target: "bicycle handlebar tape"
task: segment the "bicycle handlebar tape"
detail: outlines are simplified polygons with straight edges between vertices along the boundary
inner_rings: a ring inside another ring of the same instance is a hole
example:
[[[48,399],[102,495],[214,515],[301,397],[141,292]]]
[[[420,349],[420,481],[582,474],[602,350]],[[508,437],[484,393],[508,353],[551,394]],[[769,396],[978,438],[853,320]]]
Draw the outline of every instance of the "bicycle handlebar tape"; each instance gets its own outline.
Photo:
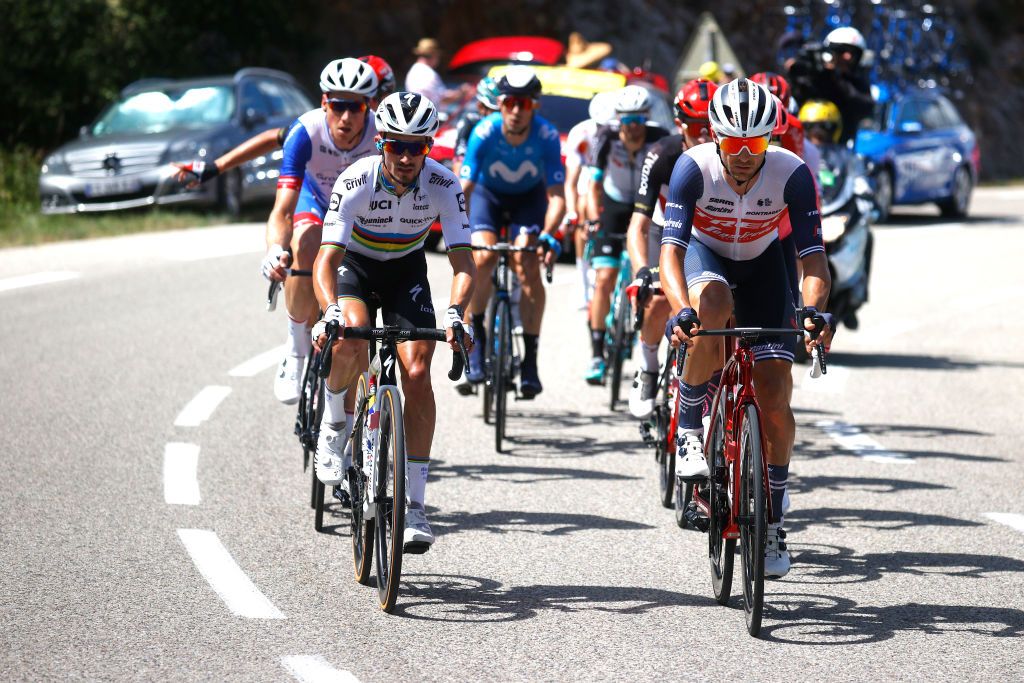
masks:
[[[452,367],[448,374],[450,381],[458,381],[462,376],[467,360],[467,354],[464,341],[465,331],[461,325],[456,325],[452,328],[459,347],[459,352],[453,354]]]
[[[323,351],[319,353],[320,360],[319,377],[326,378],[330,375],[332,360],[332,349],[333,345],[338,338],[339,326],[338,322],[332,320],[326,324],[326,342]]]

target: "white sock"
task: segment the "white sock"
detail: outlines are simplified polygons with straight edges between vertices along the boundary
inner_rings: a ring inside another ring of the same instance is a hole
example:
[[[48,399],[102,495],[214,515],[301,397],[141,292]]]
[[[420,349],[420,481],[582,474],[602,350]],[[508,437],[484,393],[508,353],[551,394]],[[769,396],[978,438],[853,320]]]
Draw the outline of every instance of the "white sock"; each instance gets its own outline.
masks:
[[[325,385],[324,397],[325,401],[322,419],[322,424],[336,431],[340,431],[340,426],[345,425],[347,436],[350,432],[353,421],[352,413],[346,413],[344,405],[347,388],[335,394]]]
[[[294,320],[289,314],[287,349],[290,355],[301,357],[307,357],[310,351],[312,344],[311,334],[305,320],[299,321]]]
[[[641,341],[641,349],[642,351],[639,363],[641,371],[657,373],[659,369],[658,353],[659,347],[659,343],[649,344]]]
[[[429,458],[414,458],[410,456],[407,460],[407,479],[408,485],[407,494],[410,504],[424,507],[425,488],[428,476],[429,466]]]
[[[581,299],[584,304],[587,302],[588,284],[588,274],[589,264],[585,259],[577,258],[575,262],[577,272],[580,278],[581,294]]]

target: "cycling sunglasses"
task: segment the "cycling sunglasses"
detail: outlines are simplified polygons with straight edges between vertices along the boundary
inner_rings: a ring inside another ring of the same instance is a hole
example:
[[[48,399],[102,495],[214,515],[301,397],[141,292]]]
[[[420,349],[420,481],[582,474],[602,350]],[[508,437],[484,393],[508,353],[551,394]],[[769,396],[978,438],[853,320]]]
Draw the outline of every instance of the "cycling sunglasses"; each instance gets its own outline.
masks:
[[[691,122],[684,125],[685,133],[692,138],[700,138],[702,137],[710,140],[710,126],[708,122]]]
[[[620,116],[619,120],[621,125],[645,125],[648,120],[648,116],[641,114],[630,114],[626,115]]]
[[[744,148],[752,155],[758,155],[763,153],[768,149],[770,136],[749,137],[723,137],[718,140],[719,148],[729,155],[739,155]]]
[[[350,112],[360,114],[367,110],[367,103],[364,101],[356,100],[328,99],[327,102],[332,111],[337,114],[341,115],[346,112]]]
[[[384,139],[377,142],[378,149],[392,155],[401,156],[419,156],[426,155],[430,150],[432,146],[431,142],[421,141],[404,141]]]
[[[517,107],[524,111],[530,111],[538,105],[538,101],[528,97],[504,95],[499,98],[499,105],[504,109],[511,110]]]

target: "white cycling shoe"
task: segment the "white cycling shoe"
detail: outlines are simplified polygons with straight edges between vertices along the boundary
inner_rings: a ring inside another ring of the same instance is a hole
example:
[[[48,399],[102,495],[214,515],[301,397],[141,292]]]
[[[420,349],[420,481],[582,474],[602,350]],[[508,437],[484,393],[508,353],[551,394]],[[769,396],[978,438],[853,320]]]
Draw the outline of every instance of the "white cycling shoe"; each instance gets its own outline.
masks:
[[[413,554],[421,554],[426,552],[436,540],[427,521],[423,507],[418,504],[410,503],[406,511],[405,526],[403,541],[403,552]]]
[[[764,569],[765,578],[773,579],[783,577],[790,571],[791,559],[785,541],[785,533],[780,522],[768,525],[766,537]]]
[[[342,484],[345,480],[348,467],[346,460],[350,460],[350,454],[346,448],[347,440],[344,433],[344,428],[340,431],[333,429],[326,425],[321,425],[317,443],[315,467],[317,478],[326,486],[333,486]]]
[[[629,398],[629,410],[634,417],[642,420],[647,418],[652,414],[658,387],[658,373],[637,370],[634,379]]]
[[[297,404],[301,391],[301,385],[305,362],[305,357],[290,354],[286,354],[278,369],[274,384],[274,392],[276,399],[287,405]]]
[[[686,432],[677,436],[676,461],[675,471],[678,478],[685,481],[692,480],[700,480],[708,477],[710,473],[704,454],[701,434],[694,432]]]

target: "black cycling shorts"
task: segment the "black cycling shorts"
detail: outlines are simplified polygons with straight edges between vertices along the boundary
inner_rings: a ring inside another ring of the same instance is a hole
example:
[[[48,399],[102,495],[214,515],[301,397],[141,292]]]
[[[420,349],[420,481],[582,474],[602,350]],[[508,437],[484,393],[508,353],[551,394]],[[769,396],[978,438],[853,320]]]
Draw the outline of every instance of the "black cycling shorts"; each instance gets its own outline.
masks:
[[[603,202],[603,209],[600,216],[600,231],[592,237],[591,263],[593,268],[618,268],[621,254],[625,247],[626,235],[634,207],[630,204],[617,202],[605,196]]]
[[[658,266],[660,259],[661,241],[663,230],[663,226],[651,222],[649,226],[647,242],[648,248],[648,268],[654,268]]]
[[[380,309],[385,325],[397,325],[403,329],[436,327],[436,321],[427,274],[427,264],[423,249],[395,260],[381,261],[347,251],[339,270],[336,293],[339,299],[357,299],[364,302],[369,309]]]
[[[723,282],[732,289],[736,327],[796,328],[796,313],[783,248],[778,240],[772,242],[762,254],[752,260],[734,261],[717,255],[706,245],[691,237],[685,254],[684,267],[687,286],[691,288],[700,283],[714,281]],[[767,337],[752,345],[755,361],[778,359],[793,361],[798,335],[783,335],[779,337]]]

